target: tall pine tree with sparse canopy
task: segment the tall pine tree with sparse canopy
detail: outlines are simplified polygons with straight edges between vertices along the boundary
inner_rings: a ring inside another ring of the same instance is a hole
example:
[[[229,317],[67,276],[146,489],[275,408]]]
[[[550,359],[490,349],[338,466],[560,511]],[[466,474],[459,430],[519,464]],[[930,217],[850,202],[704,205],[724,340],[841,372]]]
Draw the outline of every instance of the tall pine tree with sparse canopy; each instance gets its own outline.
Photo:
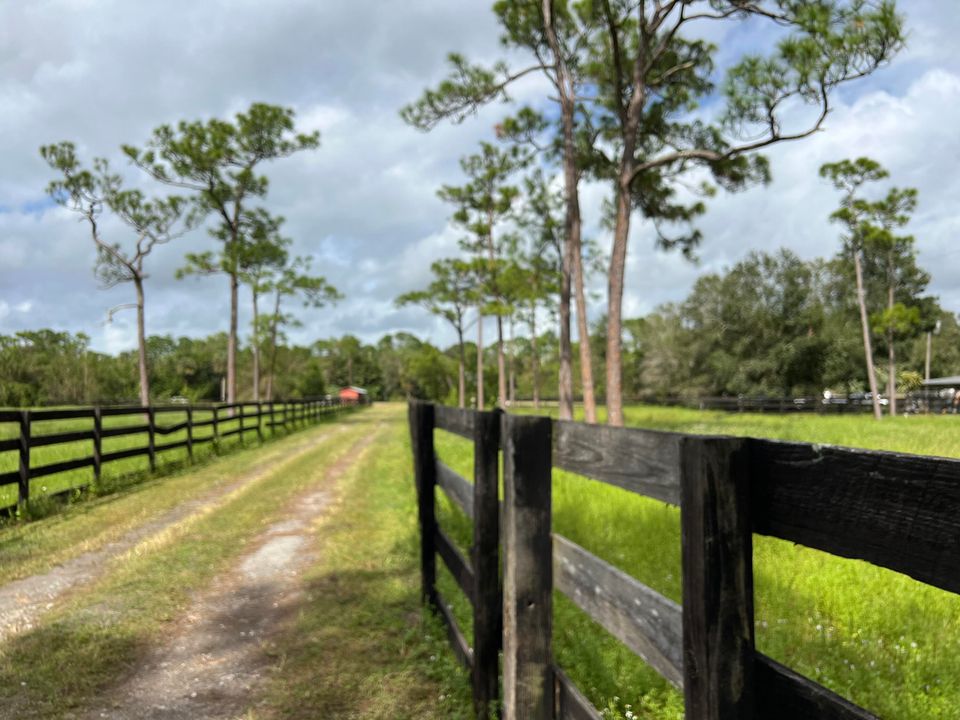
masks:
[[[229,279],[230,309],[227,360],[227,401],[233,403],[237,398],[238,291],[241,280],[243,249],[250,240],[245,229],[250,223],[249,202],[267,195],[268,179],[257,172],[263,162],[319,147],[319,132],[301,134],[294,131],[294,110],[262,103],[255,103],[245,112],[238,113],[233,120],[182,121],[177,126],[163,125],[156,129],[144,149],[124,145],[124,150],[131,160],[155,179],[165,184],[191,193],[194,213],[201,216],[214,215],[217,219],[209,232],[221,244],[220,251],[212,260]]]
[[[603,0],[593,3],[597,31],[588,50],[589,71],[596,92],[589,100],[606,141],[598,152],[597,173],[612,180],[614,195],[612,211],[613,238],[608,275],[608,322],[606,357],[608,418],[611,425],[622,425],[622,310],[629,230],[635,210],[655,228],[661,246],[691,253],[702,238],[692,223],[706,210],[702,200],[687,200],[678,193],[678,184],[706,171],[715,183],[732,192],[770,179],[768,163],[758,152],[774,144],[806,138],[823,128],[831,107],[831,96],[839,86],[869,75],[890,60],[903,44],[902,20],[891,0],[756,0],[679,0],[649,3],[626,0]],[[717,47],[703,38],[713,24],[746,21],[775,27],[783,35],[768,54],[745,53],[718,76],[716,64]],[[695,111],[700,102],[720,95],[723,105],[718,114],[709,117]]]

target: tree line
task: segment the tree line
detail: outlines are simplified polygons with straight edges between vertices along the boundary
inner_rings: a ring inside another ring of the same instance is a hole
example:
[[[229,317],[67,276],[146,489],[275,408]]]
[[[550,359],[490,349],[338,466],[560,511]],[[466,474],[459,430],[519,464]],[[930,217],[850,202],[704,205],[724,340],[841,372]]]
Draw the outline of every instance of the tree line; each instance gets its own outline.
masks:
[[[585,178],[609,183],[610,191],[604,218],[613,235],[606,259],[607,290],[602,379],[610,424],[622,426],[625,370],[623,302],[629,233],[636,215],[656,232],[659,246],[692,255],[703,238],[695,223],[706,211],[705,200],[721,188],[732,193],[771,180],[770,165],[760,151],[779,143],[802,140],[822,130],[837,88],[868,76],[889,62],[904,44],[903,22],[892,0],[821,0],[815,3],[792,0],[674,0],[638,3],[631,0],[499,0],[492,6],[501,28],[501,43],[520,62],[477,65],[458,53],[449,55],[450,75],[400,112],[416,128],[428,131],[443,121],[461,122],[492,102],[512,103],[510,91],[531,77],[540,78],[544,96],[518,108],[494,128],[495,139],[461,161],[467,183],[439,190],[442,198],[454,204],[453,222],[465,231],[461,271],[475,273],[478,291],[451,302],[496,320],[497,402],[503,404],[509,391],[503,324],[525,303],[509,296],[511,235],[507,227],[518,194],[510,176],[521,166],[534,166],[561,182],[560,218],[549,228],[558,241],[546,260],[536,250],[523,256],[541,258],[556,283],[556,299],[559,345],[557,384],[561,419],[573,416],[574,358],[571,319],[575,306],[579,348],[579,378],[587,421],[596,421],[596,380],[589,351],[584,275],[586,271],[579,190]],[[718,68],[718,47],[703,38],[731,21],[774,28],[779,39],[767,53],[741,52],[734,62]],[[699,109],[708,100],[722,109],[709,115]],[[452,265],[434,268],[441,284]],[[477,322],[478,344],[482,345],[482,322]],[[482,381],[475,401],[482,406]]]
[[[901,237],[893,308],[890,312],[890,244],[865,215],[832,257],[803,260],[790,250],[751,253],[730,268],[700,277],[684,300],[660,306],[646,316],[624,320],[623,392],[627,401],[727,395],[782,397],[818,396],[827,389],[839,395],[869,390],[856,278],[859,261],[872,358],[896,361],[873,363],[878,385],[905,392],[917,387],[924,375],[955,375],[960,369],[960,321],[927,292],[928,275],[917,265],[909,243]],[[495,404],[500,384],[497,343],[485,347],[464,336],[448,347],[438,347],[409,333],[397,332],[369,344],[349,335],[298,346],[279,340],[272,358],[277,380],[272,393],[277,399],[324,396],[350,384],[364,387],[377,400],[418,398],[453,404],[463,395],[467,404]],[[39,329],[0,337],[0,406],[137,401],[137,351],[112,356],[91,351],[87,336]],[[201,338],[147,337],[145,344],[154,399],[160,403],[181,397],[194,401],[217,401],[226,375],[226,333]],[[559,399],[550,378],[560,375],[561,340],[554,324],[545,328],[533,321],[527,333],[507,336],[502,345],[507,376],[507,401]],[[573,343],[573,372],[584,353],[596,367],[606,362],[606,318],[601,318],[590,327],[588,344]],[[401,300],[427,304],[456,326],[458,306],[445,300],[452,284],[447,281]],[[241,345],[236,366],[241,389],[238,399],[253,400],[254,343]],[[452,262],[440,262],[438,272],[465,270]],[[597,399],[607,395],[602,375],[594,386]],[[896,189],[890,188],[872,203],[884,203]]]

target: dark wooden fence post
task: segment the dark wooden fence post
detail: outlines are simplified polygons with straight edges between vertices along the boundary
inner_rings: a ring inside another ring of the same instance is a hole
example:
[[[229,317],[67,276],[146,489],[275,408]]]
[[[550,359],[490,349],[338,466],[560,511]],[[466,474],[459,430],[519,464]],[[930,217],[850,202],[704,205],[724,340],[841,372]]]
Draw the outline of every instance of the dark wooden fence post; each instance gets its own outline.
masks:
[[[97,482],[101,479],[102,469],[102,415],[100,406],[95,406],[93,410],[93,466],[94,478]]]
[[[551,420],[541,417],[504,415],[502,433],[504,444],[504,515],[503,658],[504,720],[551,720],[554,716],[554,694],[552,664],[552,585],[551,496]]]
[[[751,524],[749,510],[749,482],[746,445],[742,439],[689,437],[681,440],[681,504],[683,597],[682,606],[683,628],[685,717],[689,720],[751,720],[754,716],[754,628]]]
[[[244,439],[245,431],[244,423],[245,413],[245,404],[241,403],[239,406],[239,429],[238,436],[241,446],[245,445]]]
[[[29,410],[23,410],[20,414],[19,424],[20,428],[19,465],[18,500],[18,504],[23,506],[28,503],[30,495],[30,460],[31,438],[31,418]]]
[[[148,425],[148,454],[150,469],[152,473],[156,470],[155,434],[155,411],[153,405],[147,407]]]
[[[474,428],[474,532],[471,562],[474,573],[474,624],[472,682],[476,720],[485,720],[496,717],[499,698],[499,653],[502,642],[502,593],[499,564],[499,459],[501,411],[477,413]]]
[[[438,604],[436,590],[436,553],[434,537],[436,532],[435,501],[436,474],[434,442],[434,405],[412,401],[409,405],[409,421],[414,462],[415,479],[418,501],[418,513],[421,536],[421,555],[422,599],[435,608]]]
[[[261,402],[256,402],[256,414],[257,424],[256,429],[258,438],[258,442],[262,444],[264,439],[263,435],[262,426],[262,417],[263,411]]]
[[[219,436],[218,413],[218,406],[214,405],[213,408],[213,439],[215,450],[219,448]]]
[[[186,429],[187,435],[186,442],[187,440],[187,447],[188,457],[191,462],[193,461],[193,410],[192,406],[188,406],[186,410],[187,420],[187,425]]]

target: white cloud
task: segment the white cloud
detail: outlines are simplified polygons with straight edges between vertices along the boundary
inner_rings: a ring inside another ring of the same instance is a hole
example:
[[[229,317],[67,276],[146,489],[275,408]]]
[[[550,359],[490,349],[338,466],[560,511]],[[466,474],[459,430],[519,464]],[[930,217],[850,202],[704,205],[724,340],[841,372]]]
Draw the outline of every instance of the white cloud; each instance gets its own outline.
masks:
[[[435,195],[439,184],[461,182],[457,158],[474,150],[477,139],[489,137],[504,108],[491,106],[461,125],[443,125],[426,135],[404,126],[396,111],[446,74],[445,54],[453,49],[487,62],[501,56],[497,27],[487,4],[416,0],[405,3],[287,1],[270,3],[229,1],[145,3],[40,0],[0,4],[0,229],[0,333],[42,325],[90,334],[94,348],[112,351],[134,347],[131,317],[101,326],[107,308],[132,300],[130,287],[99,290],[92,272],[94,252],[85,227],[62,208],[36,212],[51,176],[36,149],[42,144],[72,138],[85,156],[108,155],[136,182],[148,187],[115,153],[120,142],[142,143],[155,125],[185,118],[225,116],[258,99],[297,108],[300,128],[321,130],[321,149],[270,164],[270,208],[284,216],[297,253],[314,257],[315,267],[348,296],[336,307],[302,313],[305,327],[291,334],[300,343],[352,331],[370,339],[393,329],[411,330],[443,343],[452,339],[448,327],[415,308],[395,309],[392,298],[429,280],[429,262],[455,251],[459,233],[447,224],[450,210]],[[672,254],[655,251],[652,230],[638,219],[631,234],[625,309],[629,315],[647,311],[662,301],[683,298],[698,274],[738,261],[749,249],[789,246],[807,257],[834,253],[838,234],[826,219],[837,198],[816,176],[820,162],[869,153],[889,167],[896,183],[919,187],[921,203],[913,226],[923,262],[930,261],[934,288],[952,308],[960,309],[960,256],[951,255],[960,226],[954,207],[960,184],[955,168],[960,154],[960,60],[952,50],[960,15],[931,0],[914,0],[908,8],[912,31],[910,49],[889,68],[840,96],[825,132],[806,142],[780,147],[770,153],[775,179],[771,186],[715,198],[701,224],[705,237],[699,268]],[[202,230],[158,250],[149,259],[147,322],[148,332],[199,335],[225,329],[228,287],[223,277],[177,281],[174,276],[185,252],[214,246]],[[587,233],[608,246],[610,233],[599,224],[606,185],[588,184],[581,197]],[[543,97],[543,79],[532,77],[513,93],[520,102]],[[739,29],[713,39],[725,47],[764,40]],[[607,284],[596,276],[590,286],[600,297],[593,310],[601,313]],[[123,242],[122,226],[108,220],[103,231]],[[240,322],[250,322],[245,301]]]

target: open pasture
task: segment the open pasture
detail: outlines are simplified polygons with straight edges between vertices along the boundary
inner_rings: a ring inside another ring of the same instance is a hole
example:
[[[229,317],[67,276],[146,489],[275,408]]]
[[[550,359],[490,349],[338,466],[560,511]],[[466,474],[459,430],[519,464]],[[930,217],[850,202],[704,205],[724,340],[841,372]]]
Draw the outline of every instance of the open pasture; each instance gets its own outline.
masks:
[[[960,597],[868,563],[841,558],[776,539],[754,535],[754,552],[757,649],[886,719],[954,718],[960,705]],[[553,529],[673,600],[680,602],[680,512],[675,508],[580,476],[554,469]],[[692,433],[746,435],[931,454],[959,456],[954,417],[909,417],[876,423],[867,417],[778,417],[707,413],[673,408],[637,407],[628,409],[629,424]],[[595,705],[612,718],[682,718],[682,697],[669,684],[559,593],[555,593],[554,649],[559,663]],[[436,433],[437,455],[464,477],[472,477],[472,443],[442,431]],[[470,522],[444,495],[437,493],[440,522],[466,552],[471,538]],[[452,600],[457,620],[469,638],[470,620],[467,602],[442,564],[437,567],[443,596]]]

